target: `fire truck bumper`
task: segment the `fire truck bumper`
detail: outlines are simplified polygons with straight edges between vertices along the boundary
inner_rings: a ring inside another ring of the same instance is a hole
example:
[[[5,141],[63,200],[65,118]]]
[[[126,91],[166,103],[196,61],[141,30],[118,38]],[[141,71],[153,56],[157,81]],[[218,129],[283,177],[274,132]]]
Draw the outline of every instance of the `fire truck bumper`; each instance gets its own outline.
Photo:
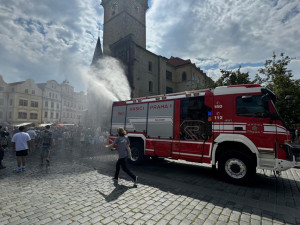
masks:
[[[274,170],[277,171],[283,171],[296,166],[300,166],[300,146],[298,145],[293,145],[289,143],[290,144],[286,144],[282,145],[282,147],[285,151],[287,155],[288,160],[280,159],[276,159],[276,165]]]
[[[274,169],[274,171],[284,171],[291,168],[295,167],[296,165],[295,157],[294,156],[292,161],[280,159],[276,159],[276,165]]]

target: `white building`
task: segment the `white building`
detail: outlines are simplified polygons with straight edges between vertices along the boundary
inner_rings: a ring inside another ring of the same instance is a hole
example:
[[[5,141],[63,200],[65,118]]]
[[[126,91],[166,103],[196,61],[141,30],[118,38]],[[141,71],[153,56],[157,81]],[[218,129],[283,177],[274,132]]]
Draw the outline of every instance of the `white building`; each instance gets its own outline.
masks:
[[[62,103],[61,92],[61,88],[60,84],[53,80],[51,80],[44,83],[42,83],[38,84],[38,85],[42,91],[43,100],[42,107],[42,123],[57,123],[61,121],[61,107]]]

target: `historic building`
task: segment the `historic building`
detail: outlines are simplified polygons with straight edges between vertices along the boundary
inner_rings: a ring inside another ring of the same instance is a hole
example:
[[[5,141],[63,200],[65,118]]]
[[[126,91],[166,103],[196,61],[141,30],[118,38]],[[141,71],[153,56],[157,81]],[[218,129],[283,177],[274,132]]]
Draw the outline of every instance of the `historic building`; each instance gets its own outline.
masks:
[[[0,76],[0,122],[2,123],[7,121],[8,117],[8,110],[7,112],[8,104],[9,104],[8,101],[9,91],[10,87],[9,86],[3,79],[1,75]]]
[[[6,121],[13,125],[28,122],[37,123],[35,124],[41,123],[42,99],[42,91],[35,83],[32,79],[28,79],[25,81],[17,82],[13,83],[9,83],[8,102],[7,110],[8,114]]]
[[[126,67],[126,73],[132,92],[132,97],[137,97],[178,92],[187,90],[205,88],[211,86],[213,82],[205,73],[189,60],[184,60],[178,57],[174,57],[168,58],[154,54],[146,49],[146,12],[148,8],[148,0],[102,0],[101,4],[104,9],[104,16],[103,55],[108,55],[120,59]],[[92,65],[95,65],[95,62],[102,57],[102,51],[99,37],[97,43],[95,50]]]
[[[68,81],[64,81],[61,85],[61,94],[62,104],[61,117],[61,121],[64,123],[75,124],[79,124],[82,122],[83,112],[86,108],[86,95],[82,92],[76,92],[74,91],[74,87],[70,85]]]
[[[66,81],[60,84],[53,80],[48,81],[45,83],[40,83],[36,84],[32,79],[26,79],[28,80],[12,83],[6,83],[0,74],[0,124],[9,125],[16,125],[24,123],[44,124],[48,123],[51,124],[56,123],[81,124],[83,119],[83,114],[86,110],[87,98],[85,92],[75,92],[73,87]]]
[[[56,123],[61,121],[61,111],[62,109],[61,104],[62,100],[61,95],[61,88],[60,84],[53,80],[50,80],[45,83],[41,83],[37,84],[38,86],[42,91],[43,100],[42,105],[42,123]]]

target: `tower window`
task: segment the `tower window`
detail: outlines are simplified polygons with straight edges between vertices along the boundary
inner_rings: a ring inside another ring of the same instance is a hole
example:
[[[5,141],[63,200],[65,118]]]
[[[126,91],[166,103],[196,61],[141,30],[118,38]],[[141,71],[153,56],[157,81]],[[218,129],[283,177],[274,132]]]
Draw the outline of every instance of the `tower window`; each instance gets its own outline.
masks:
[[[182,75],[182,81],[186,81],[187,79],[187,77],[186,72],[183,72]]]
[[[149,92],[152,92],[153,90],[153,85],[152,81],[149,81]]]
[[[172,81],[172,72],[168,71],[166,71],[166,79],[170,81]]]
[[[152,62],[150,60],[148,63],[148,70],[151,71],[152,71]]]
[[[173,93],[173,88],[167,86],[166,89],[166,94]]]

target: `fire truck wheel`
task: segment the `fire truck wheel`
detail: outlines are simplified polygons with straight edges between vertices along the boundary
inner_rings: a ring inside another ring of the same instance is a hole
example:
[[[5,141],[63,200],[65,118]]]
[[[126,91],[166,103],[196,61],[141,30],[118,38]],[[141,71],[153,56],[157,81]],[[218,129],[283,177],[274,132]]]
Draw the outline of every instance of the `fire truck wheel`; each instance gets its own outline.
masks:
[[[246,154],[242,152],[236,151],[232,150],[234,151],[228,151],[221,155],[218,164],[218,169],[222,178],[223,178],[227,181],[238,184],[250,184],[253,180],[254,176],[256,172],[255,166],[252,165],[250,157]]]
[[[145,160],[146,159],[144,153],[143,145],[141,143],[137,142],[134,142],[130,145],[132,157],[130,161],[129,162],[136,165],[142,164]]]

